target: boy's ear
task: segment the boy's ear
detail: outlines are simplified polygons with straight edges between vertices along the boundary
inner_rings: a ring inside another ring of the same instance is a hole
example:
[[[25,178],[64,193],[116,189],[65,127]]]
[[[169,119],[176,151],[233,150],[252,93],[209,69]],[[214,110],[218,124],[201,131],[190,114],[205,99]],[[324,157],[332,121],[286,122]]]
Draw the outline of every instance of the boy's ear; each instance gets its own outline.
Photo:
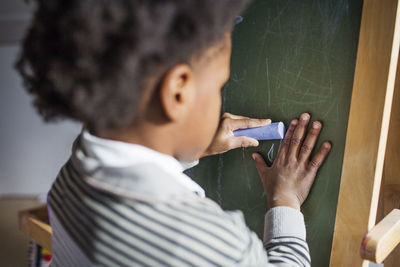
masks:
[[[162,108],[165,114],[170,120],[175,121],[179,120],[181,117],[185,116],[190,107],[190,104],[194,98],[194,94],[193,71],[189,65],[185,64],[179,64],[170,69],[164,77],[163,81],[160,87],[160,100]]]

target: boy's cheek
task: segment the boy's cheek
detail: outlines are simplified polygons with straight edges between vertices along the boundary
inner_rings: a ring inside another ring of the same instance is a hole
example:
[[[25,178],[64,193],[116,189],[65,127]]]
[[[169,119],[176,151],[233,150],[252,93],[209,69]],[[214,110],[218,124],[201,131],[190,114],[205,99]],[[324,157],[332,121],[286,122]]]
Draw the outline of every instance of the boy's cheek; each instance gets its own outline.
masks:
[[[197,143],[196,145],[197,149],[195,159],[203,155],[212,142],[216,133],[218,129],[220,119],[220,115],[221,103],[220,96],[208,96],[204,98],[204,103],[199,103],[199,107],[197,113],[197,122],[195,126],[194,124],[194,129],[197,129],[197,136],[193,142]]]

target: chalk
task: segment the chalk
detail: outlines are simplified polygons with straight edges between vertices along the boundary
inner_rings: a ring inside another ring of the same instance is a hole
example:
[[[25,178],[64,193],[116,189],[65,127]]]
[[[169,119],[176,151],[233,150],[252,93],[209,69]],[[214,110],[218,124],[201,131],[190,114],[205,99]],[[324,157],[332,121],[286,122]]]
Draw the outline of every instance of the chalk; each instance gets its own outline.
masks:
[[[241,129],[233,131],[235,137],[236,136],[245,136],[253,138],[259,140],[268,140],[283,139],[284,137],[285,131],[285,127],[283,122],[276,122],[265,126],[257,127],[253,128]]]

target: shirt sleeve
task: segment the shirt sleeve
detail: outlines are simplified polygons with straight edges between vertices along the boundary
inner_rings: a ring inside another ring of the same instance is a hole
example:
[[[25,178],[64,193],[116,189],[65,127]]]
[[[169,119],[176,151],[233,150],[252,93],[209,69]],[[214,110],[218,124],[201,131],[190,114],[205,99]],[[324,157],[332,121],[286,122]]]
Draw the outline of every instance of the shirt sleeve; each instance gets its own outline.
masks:
[[[280,267],[295,267],[299,266],[306,267],[310,267],[311,263],[308,246],[305,240],[305,226],[303,216],[301,212],[289,207],[277,207],[269,210],[265,217],[265,225],[264,242],[261,242],[257,235],[253,232],[245,225],[244,218],[239,221],[238,216],[236,221],[240,231],[247,236],[245,239],[246,247],[243,251],[241,259],[238,263],[241,266],[257,266]]]
[[[308,246],[306,240],[306,232],[303,214],[299,211],[293,208],[281,206],[273,208],[267,212],[265,219],[264,238],[263,243],[268,255],[269,263],[278,264],[284,266],[311,266],[311,261]]]

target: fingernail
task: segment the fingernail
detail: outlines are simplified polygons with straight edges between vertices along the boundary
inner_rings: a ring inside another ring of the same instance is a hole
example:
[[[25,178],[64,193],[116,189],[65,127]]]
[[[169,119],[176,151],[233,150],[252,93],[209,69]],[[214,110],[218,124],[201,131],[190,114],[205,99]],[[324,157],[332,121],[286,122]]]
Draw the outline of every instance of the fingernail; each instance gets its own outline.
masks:
[[[324,147],[326,148],[330,148],[331,147],[331,143],[330,142],[326,142],[325,144],[324,142]]]
[[[252,154],[252,157],[254,161],[255,159],[255,154]]]
[[[316,129],[320,128],[321,126],[321,124],[320,123],[316,121],[317,122],[313,122],[313,128]]]
[[[311,116],[307,113],[306,113],[302,115],[301,118],[303,120],[308,120],[310,117]]]
[[[295,119],[296,120],[292,120],[291,124],[293,125],[297,125],[298,121]]]

